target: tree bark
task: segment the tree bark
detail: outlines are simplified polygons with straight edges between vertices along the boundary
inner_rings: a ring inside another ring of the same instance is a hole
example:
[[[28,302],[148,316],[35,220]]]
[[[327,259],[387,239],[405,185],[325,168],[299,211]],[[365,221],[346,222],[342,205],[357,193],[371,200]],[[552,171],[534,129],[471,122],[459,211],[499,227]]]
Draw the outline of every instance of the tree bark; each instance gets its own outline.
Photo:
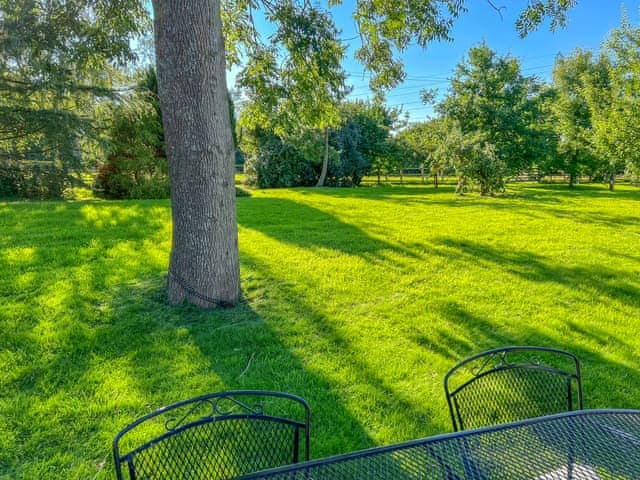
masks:
[[[611,172],[610,175],[608,184],[609,186],[609,191],[614,191],[615,183],[615,172]]]
[[[324,146],[324,151],[322,168],[320,176],[316,185],[316,187],[323,187],[325,183],[328,170],[329,143],[329,127],[325,127]]]
[[[234,175],[234,150],[228,110],[225,59],[219,0],[153,0],[158,87],[169,167],[173,228],[167,290],[169,302],[176,305],[186,301],[203,307],[228,306],[238,303],[240,294],[239,267]]]

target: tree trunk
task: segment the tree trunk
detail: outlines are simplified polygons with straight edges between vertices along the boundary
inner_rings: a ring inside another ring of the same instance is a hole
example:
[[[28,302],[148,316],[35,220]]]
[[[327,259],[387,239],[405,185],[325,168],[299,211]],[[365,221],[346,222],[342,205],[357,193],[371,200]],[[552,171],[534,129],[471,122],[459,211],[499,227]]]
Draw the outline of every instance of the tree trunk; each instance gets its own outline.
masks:
[[[611,172],[613,173],[610,173],[609,182],[609,191],[614,191],[615,185],[615,172]]]
[[[173,305],[188,302],[204,307],[229,306],[237,303],[240,295],[239,267],[234,176],[234,150],[227,101],[226,73],[219,0],[153,0],[155,45],[159,94],[170,175],[173,230],[167,289],[169,300]]]
[[[328,168],[329,146],[329,127],[325,128],[324,148],[324,152],[322,168],[320,176],[316,185],[316,187],[323,187],[326,179]]]

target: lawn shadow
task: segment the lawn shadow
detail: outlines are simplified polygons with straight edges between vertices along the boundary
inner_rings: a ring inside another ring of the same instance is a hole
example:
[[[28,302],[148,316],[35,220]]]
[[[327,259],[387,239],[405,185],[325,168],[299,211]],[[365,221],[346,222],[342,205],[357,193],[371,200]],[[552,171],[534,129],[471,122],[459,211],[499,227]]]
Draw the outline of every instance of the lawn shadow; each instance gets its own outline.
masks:
[[[554,195],[560,198],[566,199],[573,198],[582,198],[586,197],[593,198],[613,198],[640,201],[640,188],[632,187],[626,184],[622,189],[619,187],[613,191],[609,191],[607,185],[603,184],[581,184],[570,187],[566,184],[534,183],[526,184],[526,190],[534,192],[543,192],[544,195]]]
[[[118,376],[116,367],[112,372],[101,371],[100,361],[117,361],[121,353],[136,345],[124,325],[139,322],[135,318],[120,325],[112,315],[112,294],[126,293],[128,286],[144,289],[149,278],[153,279],[166,268],[166,263],[153,258],[154,244],[163,243],[167,214],[166,202],[112,202],[108,204],[99,202],[20,202],[3,211],[0,245],[0,268],[4,273],[0,283],[0,350],[4,352],[3,365],[10,367],[2,378],[1,417],[7,420],[8,442],[0,453],[0,466],[11,476],[29,478],[58,478],[62,475],[92,476],[101,470],[99,466],[108,457],[109,441],[101,427],[113,417],[107,406],[113,393],[104,390]],[[79,467],[83,473],[70,473]]]
[[[241,227],[258,231],[280,242],[308,249],[326,249],[362,257],[373,262],[384,262],[387,252],[398,252],[410,258],[419,258],[414,251],[400,243],[396,243],[371,236],[360,228],[342,221],[329,213],[302,203],[287,199],[275,198],[254,198],[244,204],[238,213],[238,222]]]
[[[418,405],[373,367],[366,357],[379,352],[358,352],[354,340],[299,292],[295,285],[285,280],[259,259],[243,254],[241,260],[244,274],[256,275],[271,291],[233,309],[209,311],[167,305],[164,290],[167,251],[157,244],[168,241],[168,206],[167,202],[69,203],[21,204],[1,212],[0,267],[5,274],[0,283],[0,349],[10,370],[1,380],[0,415],[9,427],[0,454],[0,466],[7,476],[30,478],[90,477],[111,478],[110,442],[116,432],[131,420],[162,405],[210,391],[237,388],[259,388],[289,391],[309,399],[312,407],[312,456],[319,456],[372,446],[371,427],[394,425],[394,418],[384,418],[385,411],[411,419],[416,429],[402,434],[413,437],[445,429],[432,405]],[[624,339],[568,321],[571,336],[559,346],[559,338],[528,325],[515,335],[457,303],[443,303],[436,308],[442,320],[429,335],[409,332],[406,339],[451,363],[491,347],[523,342],[565,348],[580,356],[584,366],[586,407],[635,407],[626,403],[640,384],[639,355]],[[306,248],[327,248],[372,259],[391,249],[412,257],[416,254],[403,246],[377,238],[322,211],[295,202],[254,198],[239,214],[241,226],[263,232],[276,240]],[[506,252],[481,243],[442,238],[436,240],[435,253],[495,264],[523,278],[601,292],[610,298],[637,307],[640,302],[640,292],[630,279],[621,279],[617,269],[550,265],[544,257],[527,251]],[[279,210],[283,221],[291,214],[316,222],[322,234],[307,235],[260,214]],[[606,345],[625,356],[620,362],[585,344]],[[345,374],[342,380],[319,363],[325,356]],[[589,385],[608,385],[599,398],[589,396]],[[271,313],[269,302],[286,302],[287,308]],[[352,407],[361,403],[372,408],[366,414]],[[60,224],[55,214],[64,214],[71,224]],[[364,397],[351,400],[353,392]]]
[[[361,397],[368,414],[359,419],[360,424],[383,426],[392,419],[385,418],[391,412],[410,418],[415,426],[414,432],[394,432],[405,436],[395,440],[404,440],[442,431],[442,427],[438,422],[434,413],[434,406],[425,404],[416,405],[404,392],[395,388],[369,362],[372,352],[368,350],[364,351],[358,346],[340,329],[340,325],[313,306],[300,294],[300,290],[305,290],[311,286],[299,287],[278,277],[266,263],[259,259],[245,254],[242,260],[243,267],[260,276],[260,282],[278,286],[278,297],[287,303],[288,317],[269,320],[270,325],[280,338],[288,338],[288,342],[302,350],[308,351],[326,363],[325,359],[330,359],[330,368],[323,371],[328,378],[340,377],[330,383],[330,388],[339,396],[342,403],[351,404],[354,397]],[[323,401],[322,411],[326,421],[333,422],[339,418],[340,407],[333,402]],[[349,450],[366,448],[374,445],[373,441],[368,435],[364,440],[349,444]],[[341,432],[349,431],[342,428],[332,428],[332,435],[340,437]],[[310,358],[313,370],[327,368],[320,365],[314,365]],[[346,451],[331,449],[332,454]],[[291,323],[296,324],[292,329]],[[314,347],[309,348],[310,342]]]
[[[530,251],[502,250],[487,244],[482,244],[469,240],[462,240],[451,238],[434,238],[433,242],[436,246],[434,253],[447,257],[464,258],[473,263],[486,262],[497,265],[505,271],[519,276],[528,281],[554,283],[582,291],[595,291],[605,295],[612,300],[636,307],[640,307],[640,289],[636,286],[633,278],[625,278],[620,271],[612,267],[599,266],[566,266],[550,263],[545,257]]]
[[[640,383],[640,373],[636,367],[640,360],[640,354],[631,345],[620,338],[614,337],[599,329],[582,327],[575,322],[568,321],[567,325],[572,333],[568,338],[546,333],[537,327],[529,325],[520,325],[515,335],[499,324],[474,314],[462,305],[454,302],[444,302],[437,308],[443,319],[442,327],[437,328],[431,336],[414,335],[409,338],[419,346],[438,353],[448,360],[451,368],[460,361],[474,354],[491,349],[512,345],[530,345],[564,349],[576,355],[581,362],[585,408],[640,408],[640,405],[629,405],[629,398],[633,398],[633,392]],[[610,355],[603,354],[600,346],[614,349],[624,355],[624,360],[613,360]],[[593,348],[586,347],[584,343],[593,343],[594,339],[597,346]],[[607,389],[595,388],[596,385],[607,385]]]
[[[551,208],[542,206],[539,210],[545,213],[556,218],[560,218],[574,222],[575,221],[591,226],[596,225],[602,225],[607,227],[616,228],[640,227],[640,215],[611,215],[613,214],[597,211],[593,211],[575,210],[569,211],[565,209],[555,208]]]
[[[232,309],[204,310],[189,306],[169,307],[165,293],[167,247],[157,245],[168,240],[168,204],[142,203],[77,203],[18,204],[2,222],[9,226],[0,242],[0,266],[6,274],[0,285],[0,295],[7,301],[0,309],[0,346],[12,368],[2,379],[0,413],[7,431],[0,456],[1,470],[9,476],[29,478],[111,478],[113,471],[110,447],[114,435],[129,422],[155,408],[207,392],[243,388],[286,391],[306,397],[312,408],[312,456],[325,455],[374,445],[363,425],[344,406],[345,399],[331,382],[306,364],[306,359],[282,341],[288,330],[278,322],[290,323],[288,319],[263,318],[246,302]],[[313,315],[300,306],[295,309],[303,316]],[[65,218],[64,225],[57,220],[56,213]]]

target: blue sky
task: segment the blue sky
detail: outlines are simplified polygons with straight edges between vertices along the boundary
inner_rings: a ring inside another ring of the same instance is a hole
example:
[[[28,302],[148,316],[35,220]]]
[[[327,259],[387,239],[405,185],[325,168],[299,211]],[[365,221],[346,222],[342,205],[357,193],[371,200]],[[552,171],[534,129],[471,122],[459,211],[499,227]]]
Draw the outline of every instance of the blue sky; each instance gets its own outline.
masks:
[[[506,5],[501,16],[484,0],[467,0],[467,11],[457,20],[451,33],[453,42],[433,42],[425,49],[415,46],[402,53],[407,77],[403,84],[387,93],[387,105],[400,107],[409,114],[410,122],[424,121],[433,111],[420,101],[420,91],[425,88],[437,88],[440,97],[446,93],[450,78],[457,64],[461,62],[470,48],[485,41],[488,47],[501,54],[507,54],[520,59],[524,74],[537,76],[543,80],[550,81],[555,57],[559,54],[568,54],[579,47],[590,50],[598,50],[610,31],[620,25],[624,7],[633,25],[638,25],[639,0],[578,0],[577,6],[570,10],[566,27],[551,33],[546,23],[524,39],[520,39],[515,28],[515,21],[527,0],[492,0],[496,6]],[[368,75],[353,58],[353,54],[358,45],[358,40],[352,40],[347,53],[348,57],[344,65],[348,78],[348,82],[353,88],[350,99],[364,99],[372,96],[368,88]],[[333,9],[334,19],[338,27],[342,31],[341,38],[347,39],[358,36],[352,16],[355,0],[344,0],[343,4]],[[257,26],[266,39],[269,27],[263,23]],[[229,75],[229,86],[233,85],[233,75]]]
[[[620,26],[623,4],[633,25],[638,25],[638,2],[620,2],[616,0],[579,0],[577,6],[569,11],[566,28],[551,32],[546,24],[524,39],[520,39],[515,29],[515,21],[525,2],[518,0],[499,0],[494,2],[497,6],[508,5],[502,12],[502,17],[484,0],[468,0],[468,11],[457,20],[452,31],[453,42],[434,42],[425,49],[417,47],[408,49],[403,55],[407,77],[403,84],[388,93],[387,104],[395,106],[402,106],[412,122],[425,120],[433,112],[420,102],[419,91],[424,88],[437,88],[440,96],[445,94],[452,74],[457,64],[461,62],[470,48],[479,44],[484,40],[490,48],[501,54],[507,54],[520,59],[524,75],[535,75],[544,80],[550,81],[555,57],[559,54],[567,54],[579,47],[590,50],[597,50],[612,29]],[[368,75],[363,72],[363,68],[353,60],[354,47],[349,49],[349,60],[344,65],[349,75],[348,82],[354,86],[352,98],[367,98],[370,94],[368,87]],[[347,38],[357,35],[351,18],[349,1],[341,7],[340,14],[335,20],[343,31],[342,37]]]

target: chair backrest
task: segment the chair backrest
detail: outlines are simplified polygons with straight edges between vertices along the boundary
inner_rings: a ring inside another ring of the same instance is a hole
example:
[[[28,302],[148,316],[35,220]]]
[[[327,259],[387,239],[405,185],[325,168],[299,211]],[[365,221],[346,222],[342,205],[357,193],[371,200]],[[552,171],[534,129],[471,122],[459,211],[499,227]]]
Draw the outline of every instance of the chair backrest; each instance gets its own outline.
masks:
[[[233,478],[248,473],[309,459],[309,433],[310,411],[307,402],[298,396],[277,392],[245,390],[209,394],[176,403],[159,409],[133,422],[117,434],[113,442],[113,452],[118,480],[153,479],[213,480]]]
[[[576,356],[563,350],[542,347],[524,346],[510,346],[487,351],[465,359],[452,368],[445,376],[444,386],[454,430],[456,431],[509,422],[577,409],[583,409],[580,365]]]

